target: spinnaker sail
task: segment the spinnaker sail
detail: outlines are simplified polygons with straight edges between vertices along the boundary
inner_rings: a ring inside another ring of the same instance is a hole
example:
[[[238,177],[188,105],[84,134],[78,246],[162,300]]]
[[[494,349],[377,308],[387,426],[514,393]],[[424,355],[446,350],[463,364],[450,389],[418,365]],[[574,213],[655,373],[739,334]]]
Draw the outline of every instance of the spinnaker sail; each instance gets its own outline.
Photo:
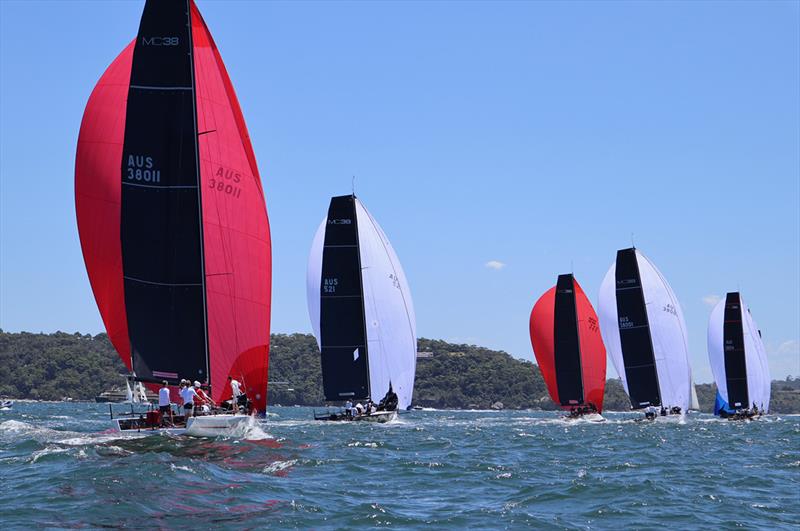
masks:
[[[399,408],[406,409],[412,400],[416,363],[416,325],[414,311],[407,280],[396,254],[383,231],[358,198],[349,196],[332,197],[327,215],[315,235],[308,264],[307,285],[308,308],[313,330],[321,352],[324,395],[327,401],[360,400],[369,398],[378,403],[391,389],[397,394]]]
[[[555,403],[568,410],[581,406],[593,406],[598,412],[602,412],[606,373],[606,353],[599,327],[597,315],[581,287],[571,273],[558,276],[557,284],[542,295],[533,307],[530,317],[530,336],[535,356],[551,397]]]
[[[75,175],[76,213],[83,254],[95,298],[109,336],[121,359],[143,382],[167,381],[174,385],[181,378],[210,383],[214,401],[230,396],[229,374],[242,383],[256,408],[263,411],[266,405],[271,291],[271,244],[266,207],[258,169],[238,100],[212,36],[192,0],[147,0],[137,37],[108,67],[89,98],[79,133]]]
[[[728,413],[740,410],[749,410],[757,407],[763,414],[769,411],[771,391],[771,382],[766,353],[760,332],[753,319],[739,292],[730,292],[716,305],[711,314],[708,330],[708,351],[711,367],[717,386],[718,393],[715,414],[724,409]]]
[[[684,413],[688,410],[691,394],[690,387],[691,375],[686,328],[681,308],[676,296],[664,277],[651,261],[636,248],[618,250],[616,261],[612,264],[601,285],[599,299],[599,313],[602,335],[615,367],[629,396],[633,410],[659,405],[667,408],[680,407]]]

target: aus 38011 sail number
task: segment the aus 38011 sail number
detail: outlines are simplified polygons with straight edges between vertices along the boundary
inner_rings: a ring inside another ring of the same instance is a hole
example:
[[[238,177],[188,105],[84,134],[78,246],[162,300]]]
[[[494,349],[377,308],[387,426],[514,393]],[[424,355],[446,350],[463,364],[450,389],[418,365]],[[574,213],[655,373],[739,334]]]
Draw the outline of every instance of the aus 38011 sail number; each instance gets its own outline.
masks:
[[[241,195],[241,187],[237,185],[241,182],[242,175],[240,173],[233,170],[226,169],[220,166],[209,180],[209,188],[229,195],[238,199]]]
[[[140,181],[150,183],[160,183],[160,170],[154,167],[154,160],[152,156],[138,155],[129,155],[127,161],[127,165],[125,173],[128,181]]]

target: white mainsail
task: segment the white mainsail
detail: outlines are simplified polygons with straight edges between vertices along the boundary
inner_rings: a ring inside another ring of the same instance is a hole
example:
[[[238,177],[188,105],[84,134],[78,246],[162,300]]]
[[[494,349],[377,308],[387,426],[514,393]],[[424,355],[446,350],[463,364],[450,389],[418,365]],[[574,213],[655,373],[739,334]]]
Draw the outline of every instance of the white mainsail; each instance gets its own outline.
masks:
[[[742,329],[744,342],[746,377],[749,403],[741,406],[749,409],[754,403],[763,412],[769,411],[771,391],[771,382],[767,359],[766,352],[758,327],[753,319],[749,309],[739,294],[739,310],[741,314]],[[725,355],[724,322],[727,297],[718,303],[712,311],[710,318],[707,337],[709,360],[719,394],[726,403],[730,403],[727,382]]]
[[[690,402],[689,409],[695,411],[699,411],[700,407],[698,399],[695,385],[693,381],[691,381],[691,398]]]
[[[639,272],[655,362],[662,405],[668,408],[679,406],[685,413],[689,408],[691,395],[690,386],[691,378],[686,327],[681,307],[672,289],[662,274],[648,258],[636,249],[635,254]],[[616,297],[616,262],[613,262],[600,287],[598,310],[602,334],[605,344],[626,391],[630,395],[621,343],[619,322]]]
[[[355,199],[364,306],[364,318],[367,334],[369,377],[371,398],[376,401],[382,399],[389,389],[390,383],[398,398],[398,407],[404,409],[411,404],[416,368],[416,321],[408,283],[397,256],[384,232],[360,201]],[[320,289],[322,269],[323,248],[327,223],[326,218],[321,224],[314,238],[308,264],[307,283],[307,301],[312,328],[318,344],[322,349],[320,329]]]

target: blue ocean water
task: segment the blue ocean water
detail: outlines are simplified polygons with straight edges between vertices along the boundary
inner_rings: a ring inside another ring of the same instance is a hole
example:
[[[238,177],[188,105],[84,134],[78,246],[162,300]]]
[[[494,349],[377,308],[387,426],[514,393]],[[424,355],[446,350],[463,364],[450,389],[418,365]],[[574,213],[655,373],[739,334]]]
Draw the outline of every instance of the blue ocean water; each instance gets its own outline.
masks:
[[[770,416],[751,423],[721,421],[707,415],[691,415],[684,424],[634,422],[636,415],[610,413],[603,424],[567,423],[551,412],[414,411],[387,425],[314,422],[311,408],[275,407],[248,440],[211,440],[161,436],[123,436],[108,431],[107,406],[96,404],[16,402],[12,410],[0,412],[0,528],[130,528],[359,528],[363,527],[475,529],[500,528],[607,529],[668,527],[681,529],[734,527],[796,529],[800,522],[800,417]]]

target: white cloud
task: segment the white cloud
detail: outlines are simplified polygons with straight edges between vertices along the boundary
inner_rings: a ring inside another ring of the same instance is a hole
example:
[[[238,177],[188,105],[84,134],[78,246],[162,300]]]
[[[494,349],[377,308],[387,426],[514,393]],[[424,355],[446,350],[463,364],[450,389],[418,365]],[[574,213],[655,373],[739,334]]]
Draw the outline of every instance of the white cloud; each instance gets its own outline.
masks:
[[[776,350],[776,354],[796,354],[800,353],[800,341],[796,340],[787,340],[779,344]]]
[[[505,263],[500,261],[495,260],[491,260],[487,262],[486,261],[485,267],[495,270],[499,270],[504,268],[506,265]]]
[[[717,305],[721,299],[721,297],[717,295],[713,294],[712,294],[702,297],[702,301],[707,305],[713,307]]]

